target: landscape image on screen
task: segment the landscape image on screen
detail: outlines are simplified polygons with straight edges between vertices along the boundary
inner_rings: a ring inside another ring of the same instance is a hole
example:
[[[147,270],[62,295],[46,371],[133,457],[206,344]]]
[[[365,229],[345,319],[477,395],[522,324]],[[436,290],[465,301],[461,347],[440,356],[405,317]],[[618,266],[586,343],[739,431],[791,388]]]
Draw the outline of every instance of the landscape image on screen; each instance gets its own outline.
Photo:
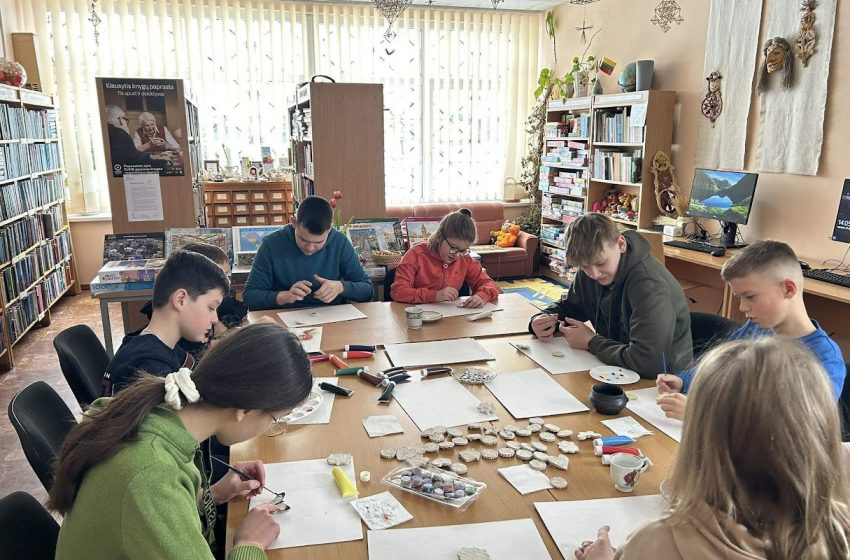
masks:
[[[692,216],[712,218],[723,221],[746,224],[754,193],[757,175],[748,173],[740,172],[696,169],[694,178],[689,205],[687,213]]]

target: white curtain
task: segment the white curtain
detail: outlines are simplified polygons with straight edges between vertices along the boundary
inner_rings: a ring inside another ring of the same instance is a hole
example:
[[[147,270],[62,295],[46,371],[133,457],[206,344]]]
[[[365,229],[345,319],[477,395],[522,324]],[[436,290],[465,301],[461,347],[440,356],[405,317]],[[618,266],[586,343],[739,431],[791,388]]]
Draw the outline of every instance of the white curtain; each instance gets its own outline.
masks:
[[[99,45],[95,45],[88,0],[16,0],[20,26],[38,33],[43,87],[58,93],[65,160],[72,196],[70,211],[109,211],[95,76],[183,78],[199,107],[205,158],[225,160],[225,145],[234,164],[242,154],[259,160],[260,146],[270,146],[278,156],[285,155],[288,142],[285,107],[297,84],[316,74],[326,74],[341,82],[384,83],[387,204],[428,201],[501,199],[505,178],[518,176],[526,138],[524,127],[537,77],[540,15],[535,13],[409,8],[394,26],[397,36],[389,44],[382,39],[387,23],[372,5],[303,4],[268,0],[98,0],[95,10],[101,19]]]

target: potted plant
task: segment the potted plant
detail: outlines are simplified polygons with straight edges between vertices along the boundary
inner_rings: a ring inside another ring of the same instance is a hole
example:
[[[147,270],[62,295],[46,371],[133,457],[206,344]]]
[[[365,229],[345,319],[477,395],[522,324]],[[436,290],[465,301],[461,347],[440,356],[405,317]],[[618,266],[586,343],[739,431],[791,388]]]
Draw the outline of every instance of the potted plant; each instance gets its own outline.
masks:
[[[602,29],[598,29],[591,37],[581,57],[577,56],[573,58],[573,64],[570,70],[563,78],[562,83],[573,85],[573,97],[584,97],[591,93],[589,85],[596,82],[596,76],[591,77],[590,73],[597,69],[596,58],[592,55],[587,55],[593,40]]]

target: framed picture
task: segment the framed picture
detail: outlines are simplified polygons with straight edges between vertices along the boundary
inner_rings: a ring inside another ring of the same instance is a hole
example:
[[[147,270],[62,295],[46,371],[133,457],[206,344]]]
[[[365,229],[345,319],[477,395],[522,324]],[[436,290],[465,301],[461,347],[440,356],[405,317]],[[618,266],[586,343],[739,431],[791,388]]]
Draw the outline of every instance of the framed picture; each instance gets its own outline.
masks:
[[[204,170],[209,173],[214,175],[220,173],[220,166],[218,160],[204,160]]]

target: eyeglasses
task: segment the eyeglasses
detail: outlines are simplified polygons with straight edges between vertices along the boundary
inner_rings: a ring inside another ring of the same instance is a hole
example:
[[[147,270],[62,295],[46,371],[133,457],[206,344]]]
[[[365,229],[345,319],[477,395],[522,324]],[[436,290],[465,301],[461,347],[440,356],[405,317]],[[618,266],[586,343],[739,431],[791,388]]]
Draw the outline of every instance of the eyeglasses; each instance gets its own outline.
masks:
[[[443,239],[449,247],[449,253],[453,255],[459,255],[464,256],[470,254],[470,248],[465,249],[461,249],[451,244],[447,239]]]
[[[270,415],[273,421],[273,423],[269,425],[263,433],[268,437],[277,437],[282,435],[286,433],[288,426],[287,422],[282,418],[278,418],[273,415]]]

